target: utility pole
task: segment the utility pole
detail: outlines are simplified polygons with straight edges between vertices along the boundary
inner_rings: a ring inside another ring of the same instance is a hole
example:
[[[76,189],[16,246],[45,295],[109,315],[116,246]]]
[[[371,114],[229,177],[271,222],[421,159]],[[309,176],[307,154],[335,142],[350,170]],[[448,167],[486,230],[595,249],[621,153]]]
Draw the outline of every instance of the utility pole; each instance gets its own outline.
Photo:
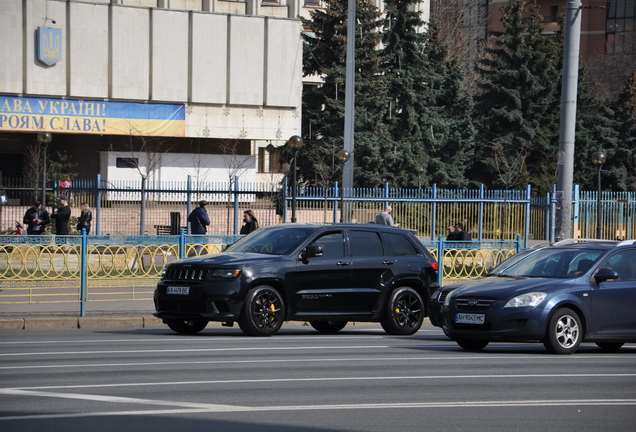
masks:
[[[348,21],[347,36],[346,59],[345,98],[345,119],[344,142],[344,150],[349,153],[350,157],[345,163],[343,169],[343,181],[342,190],[343,196],[345,190],[353,188],[354,147],[354,132],[355,80],[355,38],[356,16],[356,0],[348,0]],[[347,210],[343,207],[341,210],[344,222],[350,222],[350,214],[347,203],[343,203]]]
[[[572,237],[572,198],[574,154],[578,79],[580,40],[582,5],[580,0],[567,0],[566,10],[563,71],[562,88],[560,132],[558,159],[558,175],[556,195],[557,202],[555,236],[557,241]]]

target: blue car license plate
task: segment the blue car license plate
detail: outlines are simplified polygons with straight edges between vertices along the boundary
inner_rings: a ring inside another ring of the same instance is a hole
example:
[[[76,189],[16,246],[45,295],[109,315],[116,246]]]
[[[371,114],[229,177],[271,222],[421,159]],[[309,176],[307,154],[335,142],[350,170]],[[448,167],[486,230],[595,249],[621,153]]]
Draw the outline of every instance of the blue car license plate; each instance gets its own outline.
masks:
[[[460,313],[456,314],[455,322],[458,324],[485,324],[485,314],[474,314]]]

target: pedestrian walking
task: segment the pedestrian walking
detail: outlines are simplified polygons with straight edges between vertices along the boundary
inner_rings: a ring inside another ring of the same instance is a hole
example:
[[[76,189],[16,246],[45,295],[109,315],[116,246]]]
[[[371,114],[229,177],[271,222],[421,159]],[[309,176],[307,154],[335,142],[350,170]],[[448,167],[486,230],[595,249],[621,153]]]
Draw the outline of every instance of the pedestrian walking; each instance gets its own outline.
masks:
[[[454,225],[449,225],[448,228],[448,233],[446,239],[447,241],[451,241],[456,240],[457,232]]]
[[[46,224],[50,224],[51,220],[49,215],[46,209],[42,206],[41,202],[36,200],[33,204],[33,207],[29,208],[26,212],[23,218],[23,223],[27,225],[27,235],[40,235],[44,233],[46,228]]]
[[[395,223],[394,222],[392,217],[390,214],[392,211],[392,207],[387,205],[384,210],[384,211],[379,213],[376,217],[375,219],[375,223],[381,225],[395,226],[399,226],[399,224]]]
[[[195,208],[190,214],[187,219],[190,224],[190,234],[205,234],[208,232],[206,227],[210,225],[210,222],[206,207],[209,203],[205,200],[201,200],[199,203],[199,207]]]
[[[246,235],[258,229],[258,222],[252,210],[244,210],[243,220],[244,224],[241,228],[240,233],[242,235]]]
[[[91,223],[92,219],[92,212],[86,202],[82,202],[81,205],[81,213],[76,227],[79,232],[83,229],[85,229],[87,235],[90,234]]]
[[[458,223],[455,225],[456,237],[455,241],[456,240],[471,241],[472,239],[470,233],[466,231],[464,231],[464,227],[462,223]]]

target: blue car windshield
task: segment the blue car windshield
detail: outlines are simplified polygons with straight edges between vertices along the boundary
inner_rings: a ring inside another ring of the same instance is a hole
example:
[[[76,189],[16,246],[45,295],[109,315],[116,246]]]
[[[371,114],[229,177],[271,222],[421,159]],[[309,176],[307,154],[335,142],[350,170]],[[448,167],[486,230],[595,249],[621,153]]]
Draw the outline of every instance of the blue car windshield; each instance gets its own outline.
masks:
[[[588,271],[594,263],[605,251],[599,250],[587,250],[578,248],[574,249],[560,248],[546,248],[533,253],[513,264],[497,275],[499,276],[520,277],[570,278],[577,277],[582,275]]]
[[[258,230],[243,238],[226,249],[225,252],[242,253],[259,253],[273,255],[285,255],[294,251],[314,230],[305,228],[288,227],[283,227],[269,228]]]

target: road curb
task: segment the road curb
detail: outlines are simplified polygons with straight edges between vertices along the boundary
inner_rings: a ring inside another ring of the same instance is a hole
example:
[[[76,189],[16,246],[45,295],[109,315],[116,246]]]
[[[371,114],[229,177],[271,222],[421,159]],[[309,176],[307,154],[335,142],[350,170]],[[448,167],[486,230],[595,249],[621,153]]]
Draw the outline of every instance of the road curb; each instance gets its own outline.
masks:
[[[0,330],[20,330],[24,329],[24,319],[0,319]]]

